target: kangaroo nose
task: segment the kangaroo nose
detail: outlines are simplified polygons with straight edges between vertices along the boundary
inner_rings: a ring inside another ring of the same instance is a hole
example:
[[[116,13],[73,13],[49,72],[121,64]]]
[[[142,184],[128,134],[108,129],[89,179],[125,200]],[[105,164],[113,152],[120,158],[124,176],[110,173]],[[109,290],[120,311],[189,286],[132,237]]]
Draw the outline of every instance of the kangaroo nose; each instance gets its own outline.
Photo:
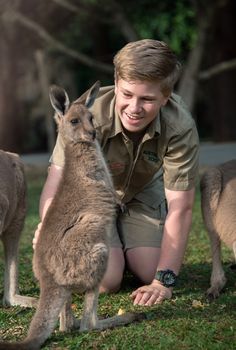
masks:
[[[92,136],[93,141],[95,139],[96,135],[96,130],[92,130],[88,133]]]

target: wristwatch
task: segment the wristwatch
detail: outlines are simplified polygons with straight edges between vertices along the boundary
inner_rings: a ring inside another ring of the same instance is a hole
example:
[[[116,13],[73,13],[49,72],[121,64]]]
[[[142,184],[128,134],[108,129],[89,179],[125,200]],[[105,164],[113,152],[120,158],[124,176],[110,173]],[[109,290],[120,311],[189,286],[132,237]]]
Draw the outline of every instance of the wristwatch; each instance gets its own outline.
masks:
[[[176,285],[177,277],[177,276],[172,270],[168,269],[166,270],[160,270],[156,272],[155,279],[162,283],[164,285],[162,286],[168,287],[166,288],[172,287]]]

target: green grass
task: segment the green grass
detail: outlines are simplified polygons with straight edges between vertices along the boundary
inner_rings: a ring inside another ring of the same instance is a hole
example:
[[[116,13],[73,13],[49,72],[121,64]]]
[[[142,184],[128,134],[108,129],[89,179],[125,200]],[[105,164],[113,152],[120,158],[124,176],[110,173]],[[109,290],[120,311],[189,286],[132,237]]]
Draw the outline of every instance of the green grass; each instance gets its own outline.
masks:
[[[133,307],[129,294],[138,286],[130,274],[125,275],[121,291],[117,294],[99,296],[99,315],[106,316],[116,315],[120,308],[130,311],[146,311],[148,319],[140,323],[101,332],[96,331],[82,334],[75,332],[62,334],[56,329],[42,349],[54,349],[115,350],[132,349],[136,350],[165,349],[173,348],[177,350],[197,349],[224,350],[236,349],[236,303],[235,272],[230,269],[230,265],[233,261],[233,253],[224,246],[222,251],[224,266],[228,280],[225,290],[216,301],[209,303],[205,297],[205,292],[209,285],[211,269],[211,259],[208,238],[202,222],[200,208],[200,196],[198,191],[197,193],[194,210],[193,223],[188,246],[178,284],[171,301],[166,301],[161,305],[148,308],[142,307]],[[27,173],[28,181],[28,212],[20,247],[20,290],[23,295],[38,296],[39,290],[37,282],[33,276],[31,261],[32,257],[32,238],[38,222],[38,202],[45,176],[36,171]],[[19,340],[25,336],[34,310],[16,307],[0,308],[0,337],[5,340]],[[80,317],[83,299],[81,296],[74,296],[73,307],[76,315]],[[3,253],[1,245],[0,250],[0,276],[3,277]],[[0,299],[3,292],[1,287],[0,292]]]

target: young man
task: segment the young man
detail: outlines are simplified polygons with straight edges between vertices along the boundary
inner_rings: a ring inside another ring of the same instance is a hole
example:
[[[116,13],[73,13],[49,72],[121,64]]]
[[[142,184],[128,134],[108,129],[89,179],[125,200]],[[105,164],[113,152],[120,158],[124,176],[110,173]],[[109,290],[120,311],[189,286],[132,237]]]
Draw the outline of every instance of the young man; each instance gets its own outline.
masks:
[[[100,142],[112,175],[115,188],[118,195],[127,208],[127,213],[118,214],[117,224],[112,233],[108,267],[100,288],[100,292],[114,292],[119,290],[125,266],[145,284],[131,294],[135,305],[145,305],[149,306],[170,298],[183,260],[191,224],[195,184],[198,174],[198,137],[195,124],[180,97],[171,92],[179,76],[180,65],[176,57],[164,42],[147,39],[127,44],[114,58],[115,76],[115,86],[101,88],[92,110],[98,138]],[[40,216],[42,221],[54,196],[61,177],[64,161],[62,140],[58,137],[52,157],[49,173],[40,199]],[[32,242],[35,246],[40,231],[41,223]]]

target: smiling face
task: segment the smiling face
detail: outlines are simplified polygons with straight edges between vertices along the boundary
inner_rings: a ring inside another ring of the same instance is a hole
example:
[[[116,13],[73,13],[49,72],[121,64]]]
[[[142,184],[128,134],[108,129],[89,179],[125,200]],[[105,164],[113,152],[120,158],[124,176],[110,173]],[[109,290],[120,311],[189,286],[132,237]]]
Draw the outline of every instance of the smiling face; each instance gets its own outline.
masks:
[[[115,86],[116,102],[115,107],[120,119],[124,129],[124,131],[128,131],[130,133],[139,133],[145,130],[146,128],[157,116],[161,107],[167,103],[169,96],[164,96],[160,89],[160,84],[155,81],[126,81],[122,79],[117,79]]]

